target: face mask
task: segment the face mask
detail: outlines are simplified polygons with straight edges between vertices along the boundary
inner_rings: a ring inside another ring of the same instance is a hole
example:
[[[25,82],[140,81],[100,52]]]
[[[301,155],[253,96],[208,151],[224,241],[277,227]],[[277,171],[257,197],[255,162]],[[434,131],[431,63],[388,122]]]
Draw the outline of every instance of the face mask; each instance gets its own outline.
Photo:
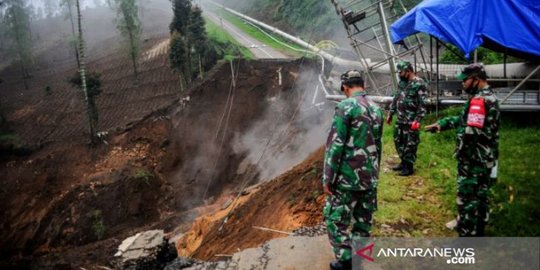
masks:
[[[464,91],[468,94],[473,94],[477,92],[478,88],[478,84],[477,82],[475,86],[476,79],[475,81],[474,79],[473,83],[472,81],[468,88],[464,89]]]
[[[399,77],[401,81],[407,82],[408,81],[408,77],[406,76],[407,74],[406,72],[404,76],[402,76],[400,75]]]

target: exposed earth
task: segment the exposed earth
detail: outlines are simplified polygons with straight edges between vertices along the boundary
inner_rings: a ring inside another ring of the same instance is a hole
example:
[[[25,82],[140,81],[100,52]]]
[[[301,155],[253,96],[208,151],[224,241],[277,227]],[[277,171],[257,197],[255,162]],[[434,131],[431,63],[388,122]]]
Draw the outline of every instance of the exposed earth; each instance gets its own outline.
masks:
[[[95,147],[89,144],[82,93],[66,82],[76,71],[74,60],[64,55],[71,47],[60,43],[40,55],[26,90],[15,65],[0,70],[0,104],[8,125],[0,126],[0,132],[10,132],[15,138],[13,146],[3,148],[0,157],[0,269],[101,269],[118,268],[117,258],[113,256],[124,239],[143,231],[163,230],[180,256],[215,262],[246,262],[234,256],[244,250],[246,255],[263,250],[267,241],[280,237],[290,249],[289,235],[295,235],[303,243],[321,246],[319,261],[328,261],[329,251],[321,223],[324,198],[320,184],[324,143],[334,104],[326,101],[317,87],[319,64],[309,59],[288,59],[221,62],[186,89],[182,89],[178,75],[168,67],[168,33],[157,31],[155,35],[145,37],[142,48],[139,84],[134,84],[127,53],[111,45],[118,43],[114,37],[104,36],[89,52],[88,68],[101,73],[102,92],[97,98],[101,140]],[[420,213],[424,221],[415,223],[405,216],[398,223],[378,224],[375,234],[407,236],[412,227],[431,227],[432,216]],[[420,178],[414,177],[399,184],[414,196],[418,189],[426,193],[426,200],[435,208],[441,205],[434,199],[437,195],[425,186]],[[387,156],[383,163],[386,169],[395,161]],[[302,249],[297,244],[295,252]]]
[[[112,256],[123,239],[140,231],[151,229],[162,229],[173,236],[187,231],[197,216],[218,210],[245,188],[280,175],[320,146],[311,142],[322,142],[325,114],[331,112],[312,104],[313,96],[305,91],[315,85],[317,65],[308,60],[238,61],[219,64],[203,79],[181,92],[177,75],[168,68],[166,38],[149,38],[145,43],[140,83],[133,86],[130,70],[125,68],[128,58],[118,53],[91,60],[88,67],[102,72],[103,90],[97,101],[100,115],[99,130],[108,132],[95,148],[88,144],[82,94],[67,84],[67,79],[76,69],[63,67],[58,72],[46,71],[34,73],[27,91],[12,69],[4,70],[0,76],[10,78],[0,85],[3,111],[11,129],[20,139],[19,147],[26,151],[4,153],[0,162],[1,196],[1,240],[2,267],[26,268],[111,266]],[[243,222],[246,226],[271,226],[278,229],[289,230],[320,222],[321,193],[316,190],[321,164],[315,164],[322,154],[320,149],[308,162],[278,179],[250,189],[252,194],[263,185],[265,190],[251,203],[245,203],[249,195],[240,197],[228,224]],[[199,247],[193,242],[189,247],[198,253],[197,258],[204,259],[212,257],[214,251],[225,251],[222,240],[214,243],[205,239]],[[254,231],[249,241],[230,246],[229,250],[256,246],[276,236],[272,233]],[[196,224],[211,233],[217,225],[199,220]],[[233,227],[225,226],[229,241],[234,238]],[[251,211],[259,202],[265,202],[267,208]],[[52,92],[43,91],[43,85],[51,85]],[[272,217],[264,217],[267,210],[276,214]],[[231,68],[236,76],[233,84]]]

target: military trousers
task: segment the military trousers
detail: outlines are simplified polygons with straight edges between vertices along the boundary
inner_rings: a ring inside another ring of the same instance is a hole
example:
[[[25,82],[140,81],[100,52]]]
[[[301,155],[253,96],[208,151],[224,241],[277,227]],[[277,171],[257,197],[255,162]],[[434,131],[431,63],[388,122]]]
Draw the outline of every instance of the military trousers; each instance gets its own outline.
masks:
[[[460,236],[483,236],[485,227],[489,219],[489,190],[494,181],[490,176],[492,169],[484,166],[465,163],[458,160],[457,195],[456,201],[458,212],[458,220],[456,229]]]
[[[326,196],[326,202],[323,212],[324,218],[327,228],[329,239],[337,260],[344,261],[352,259],[352,242],[358,240],[363,237],[369,237],[371,232],[373,213],[377,208],[376,188],[362,191],[338,190],[333,190],[333,195]]]
[[[414,131],[410,129],[410,124],[405,124],[397,123],[394,129],[394,141],[397,152],[402,162],[406,162],[412,164],[414,164],[416,160],[418,146],[420,142],[420,137],[419,130]]]

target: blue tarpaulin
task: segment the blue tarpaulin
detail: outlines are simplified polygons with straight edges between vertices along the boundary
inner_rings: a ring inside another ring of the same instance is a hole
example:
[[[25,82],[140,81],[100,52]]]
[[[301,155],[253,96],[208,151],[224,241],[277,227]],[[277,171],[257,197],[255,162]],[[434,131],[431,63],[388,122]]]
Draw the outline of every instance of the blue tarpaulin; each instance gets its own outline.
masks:
[[[477,47],[482,46],[496,51],[503,52],[529,60],[540,59],[540,0],[425,0],[391,25],[391,38],[394,43],[399,43],[408,36],[420,32],[426,33],[456,46],[468,56]]]

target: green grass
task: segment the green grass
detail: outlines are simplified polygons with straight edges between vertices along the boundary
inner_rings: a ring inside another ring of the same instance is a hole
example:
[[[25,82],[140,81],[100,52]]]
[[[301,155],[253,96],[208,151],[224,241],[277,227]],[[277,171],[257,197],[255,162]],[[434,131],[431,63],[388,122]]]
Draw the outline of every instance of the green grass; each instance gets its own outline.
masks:
[[[540,183],[539,179],[540,169],[540,113],[514,113],[503,115],[502,128],[500,134],[500,153],[498,182],[492,190],[492,198],[493,212],[491,216],[491,225],[488,232],[498,236],[540,236]]]
[[[211,6],[211,10],[241,30],[245,33],[253,38],[258,40],[267,45],[288,55],[295,57],[301,57],[306,56],[305,54],[294,50],[276,41],[255,27],[247,23],[242,19],[235,15],[217,7]],[[294,48],[301,50],[303,49],[296,45],[293,45],[288,41],[274,34],[273,37],[282,42]]]
[[[253,53],[247,48],[243,46],[235,39],[231,35],[224,31],[217,25],[211,21],[205,18],[206,30],[210,39],[210,40],[217,41],[218,44],[227,44],[234,49],[230,49],[226,51],[225,59],[228,60],[235,58],[234,52],[235,50],[239,51],[243,58],[248,59],[253,59],[254,57]]]
[[[376,224],[374,234],[379,235],[406,236],[446,236],[457,235],[444,227],[445,223],[455,217],[456,179],[457,162],[453,157],[455,146],[455,130],[434,134],[421,132],[421,141],[418,151],[415,176],[409,177],[398,177],[390,168],[399,161],[393,143],[393,127],[386,126],[383,139],[383,158],[378,192],[379,208],[375,215]],[[540,190],[540,184],[538,180],[540,159],[540,120],[524,121],[518,119],[540,119],[540,114],[531,115],[503,113],[500,135],[499,181],[491,190],[492,206],[491,218],[486,234],[494,236],[540,236],[540,197],[536,195]],[[461,108],[453,108],[441,112],[441,116],[459,114]],[[428,115],[423,122],[423,126],[433,123],[436,119],[434,115]]]
[[[138,169],[133,176],[136,179],[142,181],[147,185],[149,186],[150,184],[150,180],[155,177],[154,176],[152,173],[145,169]]]
[[[0,144],[5,145],[10,145],[17,146],[22,145],[22,141],[16,134],[12,133],[4,133],[0,134]]]

